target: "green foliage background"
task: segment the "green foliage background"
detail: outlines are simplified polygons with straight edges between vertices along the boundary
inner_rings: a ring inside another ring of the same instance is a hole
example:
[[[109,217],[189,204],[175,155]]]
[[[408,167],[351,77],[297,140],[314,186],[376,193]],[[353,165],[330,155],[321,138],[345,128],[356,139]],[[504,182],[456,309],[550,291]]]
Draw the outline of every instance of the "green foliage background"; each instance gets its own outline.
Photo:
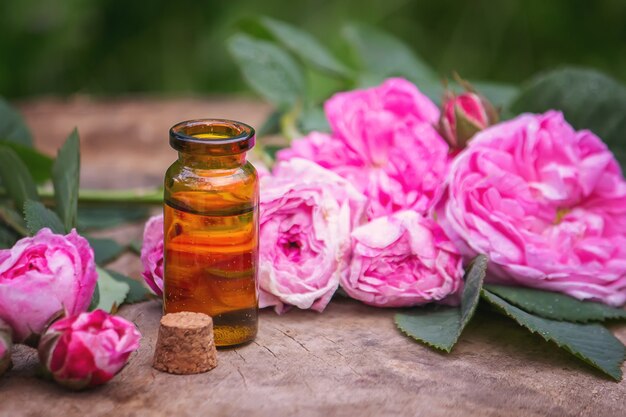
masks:
[[[151,92],[182,93],[231,92],[248,90],[226,49],[226,39],[251,17],[263,14],[292,23],[312,33],[346,62],[350,61],[339,36],[343,25],[351,20],[370,23],[403,39],[442,75],[455,68],[465,77],[515,83],[525,80],[538,71],[565,64],[595,67],[626,82],[626,2],[619,0],[588,1],[580,0],[474,0],[470,1],[438,0],[331,1],[243,0],[217,1],[177,0],[126,1],[118,0],[8,0],[0,2],[0,93],[10,98],[44,94]]]

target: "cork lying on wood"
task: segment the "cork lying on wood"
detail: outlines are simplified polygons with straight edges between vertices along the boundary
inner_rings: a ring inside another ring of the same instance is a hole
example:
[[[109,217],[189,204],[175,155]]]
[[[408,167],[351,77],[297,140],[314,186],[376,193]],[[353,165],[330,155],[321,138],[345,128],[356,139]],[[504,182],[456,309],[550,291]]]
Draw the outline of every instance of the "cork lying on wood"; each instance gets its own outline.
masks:
[[[165,315],[161,318],[159,331],[153,363],[153,367],[158,370],[174,374],[195,374],[209,371],[217,366],[217,354],[214,342],[213,325],[211,317],[202,313],[180,312]]]

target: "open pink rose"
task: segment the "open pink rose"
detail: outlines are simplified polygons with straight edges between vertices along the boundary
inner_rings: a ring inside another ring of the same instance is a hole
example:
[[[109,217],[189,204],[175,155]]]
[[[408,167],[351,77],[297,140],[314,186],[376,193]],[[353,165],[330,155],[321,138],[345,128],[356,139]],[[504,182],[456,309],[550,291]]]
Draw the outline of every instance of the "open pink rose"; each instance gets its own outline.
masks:
[[[7,324],[0,320],[0,376],[8,370],[11,365],[12,336],[12,330]]]
[[[259,267],[260,307],[274,306],[278,313],[284,312],[289,306],[320,311],[324,310],[338,286],[340,274],[346,270],[350,253],[350,233],[353,226],[360,223],[363,217],[366,203],[365,197],[351,186],[346,180],[310,161],[298,158],[277,165],[273,176],[263,178],[261,182],[260,213],[260,260]]]
[[[389,214],[402,209],[411,209],[425,213],[438,201],[443,192],[443,181],[448,169],[448,146],[433,126],[440,116],[437,107],[412,84],[404,79],[391,78],[378,87],[336,94],[325,103],[325,111],[332,130],[331,134],[314,133],[293,142],[291,148],[277,153],[278,160],[287,160],[294,157],[309,159],[345,178],[371,200],[369,216],[374,217]]]
[[[590,131],[575,131],[564,119],[561,113],[551,111],[540,115],[523,115],[480,132],[454,162],[449,179],[449,195],[445,208],[445,219],[450,232],[454,233],[464,254],[486,253],[490,259],[491,280],[563,292],[576,298],[598,300],[615,306],[626,303],[626,184],[616,161],[603,142]]]
[[[139,348],[139,343],[141,335],[134,324],[120,317],[111,315],[102,310],[97,310],[92,312],[62,319],[54,323],[43,336],[39,346],[39,354],[40,360],[45,369],[50,373],[55,381],[72,389],[82,389],[103,384],[110,380],[125,366],[131,353]]]
[[[462,258],[450,240],[438,224],[413,211],[402,211],[390,216],[377,218],[355,229],[352,233],[353,256],[348,274],[342,277],[341,286],[349,296],[370,305],[381,307],[407,307],[441,300],[459,290],[463,277]]]
[[[13,328],[15,342],[32,342],[30,336],[38,336],[53,319],[60,315],[74,315],[84,311],[88,308],[94,291],[97,279],[93,251],[86,240],[73,231],[65,236],[55,234],[46,228],[41,230],[33,237],[23,238],[10,249],[0,251],[0,318]]]
[[[149,287],[158,297],[162,297],[163,293],[163,286],[164,268],[163,264],[164,252],[164,236],[163,215],[157,215],[149,219],[146,224],[144,229],[143,240],[141,251],[141,259],[144,269],[142,276]]]

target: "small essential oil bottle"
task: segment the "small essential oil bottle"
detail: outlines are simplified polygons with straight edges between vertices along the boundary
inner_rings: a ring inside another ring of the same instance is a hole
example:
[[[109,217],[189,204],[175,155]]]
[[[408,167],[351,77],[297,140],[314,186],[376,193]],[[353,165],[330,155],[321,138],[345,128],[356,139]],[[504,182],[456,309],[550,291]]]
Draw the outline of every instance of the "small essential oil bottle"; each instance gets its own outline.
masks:
[[[253,128],[240,122],[216,119],[183,121],[170,129],[170,144],[178,153],[178,158],[166,172],[164,187],[164,252],[164,313],[186,311],[206,313],[213,318],[216,346],[230,346],[249,342],[255,338],[258,326],[258,299],[257,276],[258,252],[258,210],[259,190],[256,170],[246,159],[246,152],[255,145],[255,132]]]

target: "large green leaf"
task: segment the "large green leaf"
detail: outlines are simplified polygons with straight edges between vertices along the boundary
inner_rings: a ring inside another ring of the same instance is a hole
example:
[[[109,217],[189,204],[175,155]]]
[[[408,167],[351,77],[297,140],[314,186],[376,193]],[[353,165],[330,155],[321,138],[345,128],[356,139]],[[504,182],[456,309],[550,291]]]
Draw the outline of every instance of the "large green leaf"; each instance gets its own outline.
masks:
[[[527,312],[538,315],[545,318],[563,321],[578,322],[601,321],[609,319],[626,319],[626,310],[611,307],[601,303],[583,301],[558,293],[521,287],[488,285],[485,288],[490,292],[521,308]]]
[[[402,41],[387,33],[368,25],[360,24],[350,24],[343,28],[343,35],[354,54],[360,69],[361,77],[360,85],[376,85],[386,78],[393,76],[399,76],[404,77],[418,85],[421,90],[427,84],[438,83],[436,73]]]
[[[95,260],[98,265],[104,265],[114,260],[121,255],[125,251],[125,247],[116,242],[115,240],[107,238],[99,238],[87,237],[90,245],[94,251],[95,255]]]
[[[55,212],[52,211],[47,208],[40,202],[31,200],[27,200],[24,206],[24,215],[27,227],[30,234],[33,235],[43,228],[50,228],[52,232],[59,234],[64,234],[65,228],[63,224]]]
[[[29,234],[23,214],[12,208],[7,206],[0,206],[0,223],[3,224],[18,234],[18,235],[25,236]]]
[[[116,312],[119,307],[124,301],[129,293],[130,289],[128,283],[117,280],[106,270],[97,266],[98,278],[99,298],[98,303],[95,309],[101,309],[110,312]]]
[[[530,112],[543,112],[550,109],[562,110],[568,122],[578,129],[589,129],[599,136],[613,149],[622,151],[616,156],[621,157],[622,166],[626,164],[625,154],[626,146],[626,87],[608,76],[595,70],[575,68],[565,68],[538,75],[526,84],[519,95],[512,103],[510,108],[513,113]]]
[[[77,213],[80,167],[80,145],[78,133],[75,128],[59,151],[52,170],[55,195],[56,210],[62,220],[67,232],[77,225]]]
[[[275,39],[303,60],[314,67],[331,75],[337,75],[345,77],[350,75],[350,70],[342,63],[333,56],[329,50],[310,34],[288,23],[267,17],[263,17],[259,19],[259,23],[269,31]]]
[[[305,84],[302,67],[283,49],[271,42],[256,39],[244,34],[237,34],[227,41],[229,51],[239,66],[244,78],[251,87],[266,99],[282,109],[286,109],[303,100],[305,93]]]
[[[478,255],[467,268],[465,276],[465,284],[462,295],[461,307],[428,306],[423,308],[416,308],[404,313],[396,313],[395,320],[397,327],[408,336],[433,347],[448,352],[453,348],[465,327],[469,322],[474,313],[478,303],[487,268],[488,260],[485,255]]]
[[[26,166],[22,161],[14,150],[6,146],[0,146],[0,178],[7,193],[10,196],[18,210],[22,211],[25,203],[28,199],[36,201],[39,200],[36,184]]]
[[[51,178],[52,158],[39,152],[28,146],[6,140],[0,140],[0,146],[6,146],[14,150],[18,157],[23,161],[36,183],[43,183]]]
[[[14,108],[9,105],[7,101],[0,97],[0,138],[29,147],[32,147],[32,137],[30,132],[19,113]]]
[[[129,291],[124,301],[124,304],[132,304],[144,301],[148,299],[153,297],[151,291],[141,282],[127,276],[111,270],[106,271],[117,281],[126,283],[129,287]]]
[[[557,345],[618,381],[622,378],[621,366],[626,354],[626,350],[624,346],[611,332],[601,325],[597,324],[581,324],[551,320],[532,315],[518,308],[492,293],[483,289],[482,297],[503,313],[533,333],[539,334],[544,340],[553,342]]]

